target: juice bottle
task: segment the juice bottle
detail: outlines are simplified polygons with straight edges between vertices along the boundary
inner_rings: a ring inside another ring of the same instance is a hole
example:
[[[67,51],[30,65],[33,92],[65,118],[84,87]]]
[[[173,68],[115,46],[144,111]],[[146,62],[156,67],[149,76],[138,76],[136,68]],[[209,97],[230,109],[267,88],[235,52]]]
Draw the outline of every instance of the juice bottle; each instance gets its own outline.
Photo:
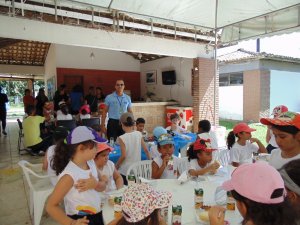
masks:
[[[235,200],[232,195],[230,191],[228,191],[227,194],[227,204],[226,206],[227,210],[235,210]]]
[[[115,197],[114,200],[114,217],[116,218],[120,218],[122,215],[122,210],[121,205],[122,197]]]
[[[195,205],[195,209],[200,209],[203,205],[203,200],[204,190],[201,188],[195,188],[195,195],[194,199]]]
[[[135,175],[132,173],[130,173],[127,178],[128,182],[128,186],[130,186],[136,182]]]
[[[181,205],[176,205],[178,206],[172,206],[172,225],[181,225],[181,221],[182,207]]]
[[[171,156],[168,162],[167,167],[168,170],[173,170],[174,166],[174,163],[173,156]]]

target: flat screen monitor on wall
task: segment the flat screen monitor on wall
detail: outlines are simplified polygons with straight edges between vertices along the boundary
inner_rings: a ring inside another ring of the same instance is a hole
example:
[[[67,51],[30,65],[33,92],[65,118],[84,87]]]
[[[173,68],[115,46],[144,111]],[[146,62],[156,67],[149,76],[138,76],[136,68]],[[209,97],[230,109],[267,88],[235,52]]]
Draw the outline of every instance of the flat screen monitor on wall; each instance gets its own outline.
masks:
[[[174,70],[170,71],[163,71],[162,74],[162,81],[163,85],[172,85],[176,84],[176,74]]]

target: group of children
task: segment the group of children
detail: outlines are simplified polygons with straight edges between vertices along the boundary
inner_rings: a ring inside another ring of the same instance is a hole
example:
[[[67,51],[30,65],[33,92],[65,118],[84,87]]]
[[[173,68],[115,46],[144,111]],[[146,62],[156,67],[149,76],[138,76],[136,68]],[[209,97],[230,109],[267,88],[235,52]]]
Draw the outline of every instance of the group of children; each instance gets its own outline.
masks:
[[[103,219],[100,207],[101,200],[97,192],[119,189],[127,182],[126,176],[127,170],[131,164],[141,160],[141,147],[150,160],[150,155],[141,132],[144,126],[140,124],[140,132],[134,129],[135,122],[132,113],[124,113],[120,119],[125,134],[119,137],[121,156],[115,164],[107,159],[112,149],[95,131],[83,126],[77,127],[70,133],[57,129],[54,134],[60,137],[56,146],[48,149],[44,166],[57,175],[59,179],[53,182],[56,186],[47,203],[47,210],[51,216],[61,224],[103,224]],[[238,166],[230,181],[223,184],[223,188],[232,193],[237,202],[237,206],[244,219],[243,224],[296,224],[299,219],[296,215],[291,216],[291,212],[296,212],[299,216],[300,190],[299,186],[300,142],[300,115],[292,112],[285,112],[272,119],[268,118],[261,119],[261,123],[270,126],[275,136],[276,141],[280,149],[276,149],[271,152],[270,165],[263,163],[249,163],[253,152],[267,152],[259,140],[252,138],[251,132],[255,130],[243,123],[236,125],[228,138],[228,145],[231,157],[232,165]],[[158,193],[146,184],[130,186],[124,193],[122,205],[123,217],[111,222],[111,224],[164,224],[158,213],[159,209],[170,204],[170,193]],[[218,162],[214,161],[212,154],[216,147],[214,138],[210,136],[210,122],[205,120],[199,122],[199,132],[197,140],[188,149],[189,168],[188,173],[192,176],[202,175],[207,173],[214,174],[220,166]],[[157,144],[159,155],[152,159],[152,179],[177,178],[179,174],[179,159],[173,155],[174,149],[174,138],[164,127],[156,127],[153,131]],[[224,209],[219,207],[212,207],[209,213],[211,225],[224,224]],[[137,207],[137,201],[144,198],[159,198],[159,203],[147,202],[144,207]],[[58,205],[64,199],[66,215]],[[293,205],[291,210],[285,210],[288,205]],[[260,210],[251,210],[256,207]],[[274,168],[280,169],[278,173]],[[136,197],[142,195],[141,199]]]

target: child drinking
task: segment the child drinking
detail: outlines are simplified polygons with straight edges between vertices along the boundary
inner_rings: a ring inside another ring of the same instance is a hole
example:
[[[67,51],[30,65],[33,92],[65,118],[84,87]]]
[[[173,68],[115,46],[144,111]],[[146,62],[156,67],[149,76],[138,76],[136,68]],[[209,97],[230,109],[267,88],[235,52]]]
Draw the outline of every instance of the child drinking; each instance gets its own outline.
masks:
[[[127,185],[127,181],[126,177],[128,168],[131,164],[136,162],[141,161],[141,147],[142,147],[146,154],[148,159],[150,159],[150,155],[146,145],[140,132],[134,130],[134,124],[135,126],[134,118],[132,113],[123,113],[120,118],[121,125],[123,130],[124,130],[125,134],[119,136],[118,141],[120,145],[121,152],[121,156],[120,157],[115,165],[117,169],[118,169],[122,176],[124,181],[124,184]]]
[[[266,148],[269,154],[272,150],[278,148],[278,146],[276,142],[275,137],[271,129],[270,130],[270,126],[268,126],[266,137],[266,140],[268,144]],[[272,115],[276,118],[283,113],[288,111],[288,109],[287,107],[283,105],[278,105],[280,106],[276,106],[273,110]]]
[[[179,126],[180,120],[179,114],[175,113],[170,116],[171,124],[171,126],[169,126],[165,129],[171,131],[174,133],[180,134],[185,133],[187,133],[187,131],[181,127]]]
[[[59,177],[58,181],[52,193],[48,199],[46,209],[50,216],[59,223],[65,225],[85,224],[94,225],[100,225],[104,224],[103,221],[102,213],[100,209],[101,200],[99,192],[105,190],[107,182],[99,181],[96,166],[93,160],[97,152],[96,146],[97,142],[107,141],[98,136],[93,130],[83,126],[79,126],[74,129],[67,137],[64,142],[60,142],[56,147],[53,162],[53,167]],[[59,204],[64,198],[65,213]]]
[[[252,163],[252,154],[258,152],[262,153],[266,153],[267,152],[263,144],[256,138],[252,138],[251,133],[251,132],[256,131],[255,129],[251,128],[245,123],[240,123],[236,125],[235,125],[232,131],[228,134],[227,141],[228,149],[230,150],[230,154],[232,165],[233,166],[237,167],[241,164],[248,163]],[[235,136],[239,139],[235,142]],[[258,144],[257,145],[253,144],[254,142]]]
[[[55,148],[58,143],[66,138],[68,134],[68,130],[65,128],[60,126],[55,129],[53,135],[54,144],[49,147],[46,152],[44,157],[43,164],[43,170],[47,171],[48,175],[51,176],[51,183],[55,186],[57,182],[57,177],[55,172],[53,168],[53,157],[55,152]]]
[[[266,163],[261,162],[250,164],[244,164],[237,168],[232,174],[231,180],[224,182],[222,186],[223,189],[231,192],[231,194],[236,201],[237,208],[244,219],[241,224],[248,225],[296,225],[299,220],[299,216],[291,206],[285,195],[284,183],[278,171]],[[210,225],[224,225],[224,219],[225,209],[221,207],[212,207],[209,212]]]
[[[128,187],[128,189],[124,192],[121,205],[122,209],[122,217],[114,220],[108,225],[127,225],[131,224],[148,225],[166,225],[166,223],[160,214],[160,209],[164,208],[169,206],[171,201],[172,195],[171,193],[164,191],[157,191],[153,189],[150,185],[141,183],[143,184],[134,184]]]
[[[212,159],[212,153],[214,149],[212,148],[210,139],[204,139],[198,138],[195,142],[195,143],[190,146],[187,152],[189,162],[189,171],[188,171],[191,176],[196,176],[203,175],[207,173],[215,174],[220,165],[218,162],[211,163]]]
[[[279,148],[273,150],[270,157],[269,164],[278,169],[288,162],[300,158],[300,114],[288,111],[289,112],[284,113],[273,119],[269,118],[263,118],[260,120],[261,124],[270,125],[273,132],[275,136],[277,144],[278,144]]]
[[[169,133],[168,135],[167,130],[162,127],[156,127],[153,131],[153,133],[157,141],[157,147],[160,154],[160,156],[158,156],[153,159],[152,166],[152,178],[155,179],[176,179],[178,176],[178,169],[179,159],[175,156],[173,155],[174,149],[174,142],[173,138]]]
[[[117,171],[113,162],[109,160],[109,153],[114,149],[105,143],[98,143],[97,146],[97,152],[96,156],[94,160],[97,167],[98,171],[102,178],[105,176],[105,179],[109,180],[105,191],[108,192],[114,190],[119,189],[123,187],[123,181],[122,177],[118,171]]]

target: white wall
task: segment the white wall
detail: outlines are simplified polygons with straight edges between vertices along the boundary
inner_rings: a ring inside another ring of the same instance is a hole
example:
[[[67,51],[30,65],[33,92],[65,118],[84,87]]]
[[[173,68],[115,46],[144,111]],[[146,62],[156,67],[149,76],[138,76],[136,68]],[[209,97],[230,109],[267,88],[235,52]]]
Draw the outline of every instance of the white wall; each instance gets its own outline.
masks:
[[[55,44],[51,44],[48,52],[47,57],[45,61],[45,82],[50,78],[54,76],[55,76],[55,80],[56,78],[57,73],[56,68],[56,46]]]
[[[62,68],[68,68],[89,69],[102,70],[125,71],[140,71],[140,62],[132,57],[123,52],[106,50],[102,49],[96,49],[81,47],[62,45],[56,45],[56,61],[57,67]],[[90,56],[93,51],[95,56],[93,60]]]
[[[272,110],[275,106],[280,105],[285,105],[290,109],[288,110],[293,111],[300,112],[300,72],[287,72],[283,71],[271,70],[270,73],[270,109]]]
[[[219,117],[223,119],[239,120],[243,120],[243,86],[227,86],[225,87],[219,87]]]
[[[181,105],[188,106],[192,106],[191,85],[191,71],[193,63],[193,59],[170,57],[164,58],[141,64],[141,94],[143,97],[148,90],[152,92],[156,93],[155,98],[165,101],[171,99],[178,101]],[[177,84],[173,85],[162,85],[162,76],[161,71],[175,70],[176,74]],[[154,69],[157,73],[157,85],[146,85],[146,79],[145,72],[149,71],[153,71]]]

